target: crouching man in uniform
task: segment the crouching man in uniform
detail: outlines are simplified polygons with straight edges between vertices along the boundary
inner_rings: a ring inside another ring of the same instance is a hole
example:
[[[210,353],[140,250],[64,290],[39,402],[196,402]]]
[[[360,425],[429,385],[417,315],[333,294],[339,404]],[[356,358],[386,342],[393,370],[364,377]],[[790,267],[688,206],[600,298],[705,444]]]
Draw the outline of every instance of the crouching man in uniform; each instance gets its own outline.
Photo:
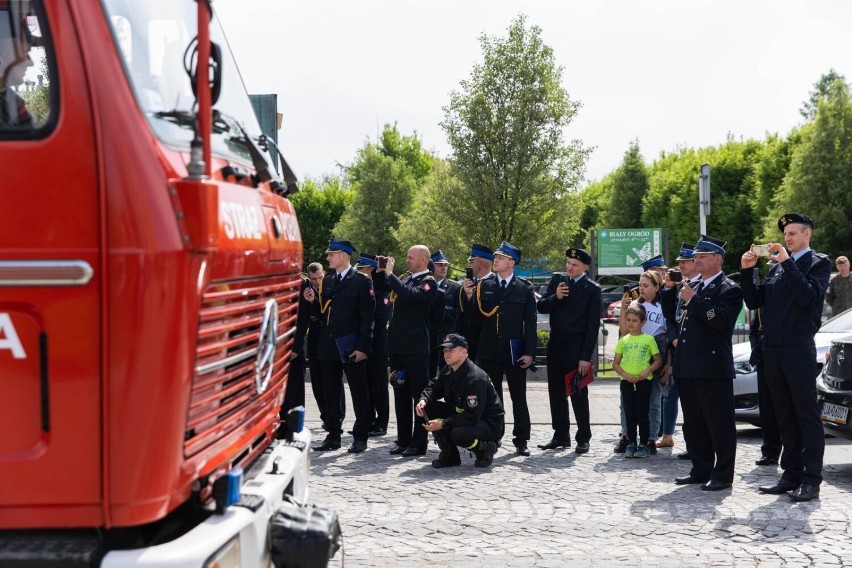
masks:
[[[426,419],[425,430],[432,432],[441,451],[438,458],[432,462],[433,467],[438,468],[457,466],[461,464],[458,446],[474,452],[476,456],[475,467],[490,467],[497,448],[496,442],[502,434],[504,426],[504,410],[495,388],[486,373],[468,359],[468,343],[462,335],[448,334],[440,345],[447,365],[427,384],[415,409],[417,415]]]

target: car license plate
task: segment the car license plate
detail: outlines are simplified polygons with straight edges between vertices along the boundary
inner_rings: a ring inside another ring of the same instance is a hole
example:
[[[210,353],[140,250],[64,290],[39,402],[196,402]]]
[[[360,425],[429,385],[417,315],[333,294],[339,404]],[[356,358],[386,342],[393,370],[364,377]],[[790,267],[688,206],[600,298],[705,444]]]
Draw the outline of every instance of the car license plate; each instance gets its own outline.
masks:
[[[846,424],[848,416],[848,407],[843,406],[830,403],[824,401],[821,415],[822,419],[839,424]]]

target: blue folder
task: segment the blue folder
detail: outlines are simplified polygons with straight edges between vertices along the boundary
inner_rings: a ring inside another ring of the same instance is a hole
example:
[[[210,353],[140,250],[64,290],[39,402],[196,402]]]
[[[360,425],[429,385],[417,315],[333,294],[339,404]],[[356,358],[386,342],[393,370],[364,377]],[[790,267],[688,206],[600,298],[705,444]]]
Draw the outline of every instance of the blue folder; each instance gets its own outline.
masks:
[[[358,343],[359,337],[359,333],[352,333],[335,339],[336,344],[340,357],[342,363],[347,363],[353,351],[355,351]]]

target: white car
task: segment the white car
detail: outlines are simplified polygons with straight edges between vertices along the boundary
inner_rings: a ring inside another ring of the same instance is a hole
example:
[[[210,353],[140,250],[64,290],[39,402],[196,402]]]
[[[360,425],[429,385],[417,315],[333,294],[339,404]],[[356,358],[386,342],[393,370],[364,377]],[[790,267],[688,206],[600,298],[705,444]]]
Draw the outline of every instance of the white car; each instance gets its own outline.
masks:
[[[734,384],[735,416],[737,421],[760,425],[760,418],[756,369],[749,362],[751,351],[751,346],[749,341],[733,344],[734,367],[735,373]],[[852,332],[852,308],[830,319],[823,325],[815,336],[816,354],[816,361],[821,371],[825,359],[825,354],[830,347],[832,341],[848,335]]]

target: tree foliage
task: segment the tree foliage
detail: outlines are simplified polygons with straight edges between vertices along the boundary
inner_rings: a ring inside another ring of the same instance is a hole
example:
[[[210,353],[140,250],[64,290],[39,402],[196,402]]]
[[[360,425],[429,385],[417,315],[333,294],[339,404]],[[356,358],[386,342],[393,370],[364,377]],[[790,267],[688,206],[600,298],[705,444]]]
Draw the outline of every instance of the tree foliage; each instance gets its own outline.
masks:
[[[334,229],[335,235],[351,240],[359,250],[375,254],[391,254],[397,256],[405,249],[399,246],[393,235],[401,216],[410,210],[416,194],[427,178],[433,167],[434,157],[423,149],[417,135],[407,136],[401,135],[395,125],[385,125],[379,141],[366,143],[359,151],[353,164],[345,170],[354,192],[354,200]]]
[[[852,209],[852,104],[848,85],[838,76],[826,89],[826,98],[817,101],[814,120],[801,129],[801,142],[794,150],[790,167],[777,199],[774,218],[769,218],[766,233],[778,235],[775,223],[779,214],[786,212],[799,212],[809,214],[815,221],[817,226],[811,244],[815,249],[833,256],[849,253],[849,247],[852,240],[852,226],[849,222],[849,214]]]
[[[290,198],[298,215],[304,250],[304,265],[324,259],[324,252],[332,234],[332,228],[336,225],[346,208],[351,204],[353,196],[352,191],[348,189],[342,179],[338,177],[327,177],[318,182],[308,179],[302,182],[300,191]]]
[[[642,226],[642,202],[649,189],[648,174],[640,150],[638,140],[631,142],[629,149],[625,153],[621,166],[615,172],[612,180],[613,186],[610,196],[610,206],[605,221],[607,226],[613,228],[637,228]]]
[[[813,119],[818,107],[820,101],[826,100],[832,96],[832,91],[839,87],[838,82],[845,85],[845,77],[832,68],[815,83],[807,101],[803,102],[799,112],[807,120]]]
[[[450,193],[439,192],[436,214],[443,217],[459,215],[466,230],[466,241],[496,244],[507,239],[524,250],[524,257],[554,255],[565,248],[565,236],[577,227],[577,209],[571,194],[581,180],[588,152],[579,141],[564,142],[564,132],[581,105],[571,100],[561,84],[562,68],[557,65],[552,49],[543,43],[539,26],[526,26],[525,17],[520,16],[511,23],[506,37],[480,37],[483,61],[474,65],[470,77],[460,83],[460,89],[451,93],[441,125],[452,148],[451,166],[459,183]]]

